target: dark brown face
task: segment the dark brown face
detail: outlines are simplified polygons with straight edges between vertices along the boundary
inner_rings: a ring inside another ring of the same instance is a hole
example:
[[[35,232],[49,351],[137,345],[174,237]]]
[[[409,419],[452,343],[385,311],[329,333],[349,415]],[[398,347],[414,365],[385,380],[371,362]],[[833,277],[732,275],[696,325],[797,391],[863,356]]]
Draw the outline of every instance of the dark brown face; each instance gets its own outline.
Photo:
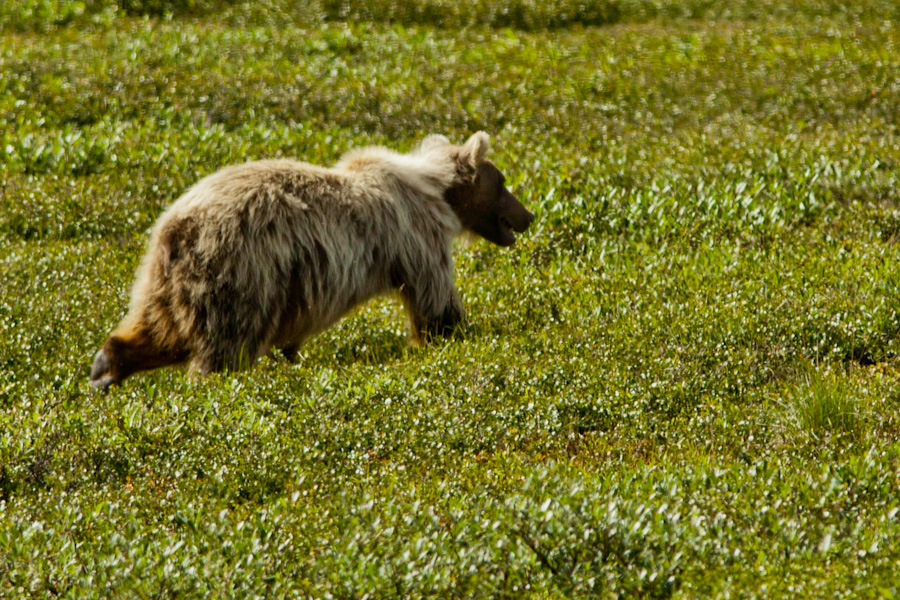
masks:
[[[446,194],[446,198],[465,227],[489,241],[500,246],[509,246],[515,243],[515,232],[524,232],[534,220],[534,215],[523,206],[505,187],[505,178],[492,162],[485,160],[478,165],[474,184],[461,184],[449,189]]]

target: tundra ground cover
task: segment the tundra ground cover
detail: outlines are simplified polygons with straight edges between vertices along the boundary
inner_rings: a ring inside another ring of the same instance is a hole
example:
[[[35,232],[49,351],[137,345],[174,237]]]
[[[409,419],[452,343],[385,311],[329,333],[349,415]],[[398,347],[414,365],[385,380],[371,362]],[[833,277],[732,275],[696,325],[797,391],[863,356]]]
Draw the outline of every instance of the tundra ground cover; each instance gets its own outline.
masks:
[[[166,2],[12,2],[0,11],[0,574],[3,597],[675,597],[896,597],[900,564],[900,359],[899,178],[900,35],[891,3],[867,2],[848,12],[837,3],[606,2],[587,5],[614,15],[583,27],[565,14],[568,3],[522,4],[507,21],[501,3],[481,2],[486,19],[441,2],[358,3],[356,12],[327,3],[286,6],[193,2],[183,11]],[[459,140],[481,128],[494,135],[493,157],[538,220],[511,250],[463,240],[457,251],[457,279],[469,316],[456,338],[409,349],[399,303],[390,298],[372,302],[303,348],[297,365],[268,359],[253,370],[190,382],[177,369],[136,376],[107,395],[91,394],[87,380],[91,356],[126,309],[128,288],[151,226],[164,207],[201,176],[230,163],[281,155],[329,165],[350,147],[377,142],[407,150],[429,132]]]

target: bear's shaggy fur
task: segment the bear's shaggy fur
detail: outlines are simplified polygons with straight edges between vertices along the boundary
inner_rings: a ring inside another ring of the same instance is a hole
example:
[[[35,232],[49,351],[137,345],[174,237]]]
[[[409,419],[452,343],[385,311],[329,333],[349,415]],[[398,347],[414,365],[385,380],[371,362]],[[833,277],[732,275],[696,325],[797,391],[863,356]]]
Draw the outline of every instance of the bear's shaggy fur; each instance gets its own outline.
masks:
[[[453,280],[452,239],[466,228],[501,246],[515,242],[513,231],[524,231],[534,218],[504,187],[502,174],[486,158],[489,136],[479,131],[462,146],[452,146],[444,136],[429,136],[413,153],[402,155],[377,146],[350,152],[331,170],[291,160],[269,160],[227,167],[201,180],[178,200],[157,221],[133,287],[129,313],[96,355],[91,374],[92,385],[103,389],[138,371],[189,361],[189,369],[202,374],[245,366],[277,347],[291,359],[304,339],[328,327],[360,302],[391,289],[398,289],[409,311],[415,335],[448,333],[464,314]]]

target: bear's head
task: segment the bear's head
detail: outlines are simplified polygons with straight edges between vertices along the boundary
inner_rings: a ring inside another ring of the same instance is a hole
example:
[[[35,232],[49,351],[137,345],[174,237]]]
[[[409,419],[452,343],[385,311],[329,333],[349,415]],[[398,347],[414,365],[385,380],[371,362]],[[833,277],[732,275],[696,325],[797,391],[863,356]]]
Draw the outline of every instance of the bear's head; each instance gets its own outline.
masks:
[[[485,158],[491,141],[485,132],[477,132],[464,145],[453,150],[458,176],[456,181],[445,193],[444,197],[460,220],[464,228],[499,246],[509,246],[515,243],[515,232],[524,232],[534,220],[534,215],[519,202],[505,186],[505,177],[493,163]],[[447,142],[442,136],[432,136],[423,141],[423,147]]]

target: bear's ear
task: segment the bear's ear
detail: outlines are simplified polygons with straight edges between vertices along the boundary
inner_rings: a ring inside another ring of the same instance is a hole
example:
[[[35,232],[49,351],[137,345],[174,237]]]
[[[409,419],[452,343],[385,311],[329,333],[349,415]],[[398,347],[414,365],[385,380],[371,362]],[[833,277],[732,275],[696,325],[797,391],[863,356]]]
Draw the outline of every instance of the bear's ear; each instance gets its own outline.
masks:
[[[427,152],[430,150],[450,145],[449,139],[442,135],[436,134],[427,136],[420,144],[418,148],[419,152]]]
[[[461,149],[460,157],[463,162],[467,162],[474,167],[478,167],[485,160],[490,144],[490,138],[485,132],[481,131],[471,136]]]

